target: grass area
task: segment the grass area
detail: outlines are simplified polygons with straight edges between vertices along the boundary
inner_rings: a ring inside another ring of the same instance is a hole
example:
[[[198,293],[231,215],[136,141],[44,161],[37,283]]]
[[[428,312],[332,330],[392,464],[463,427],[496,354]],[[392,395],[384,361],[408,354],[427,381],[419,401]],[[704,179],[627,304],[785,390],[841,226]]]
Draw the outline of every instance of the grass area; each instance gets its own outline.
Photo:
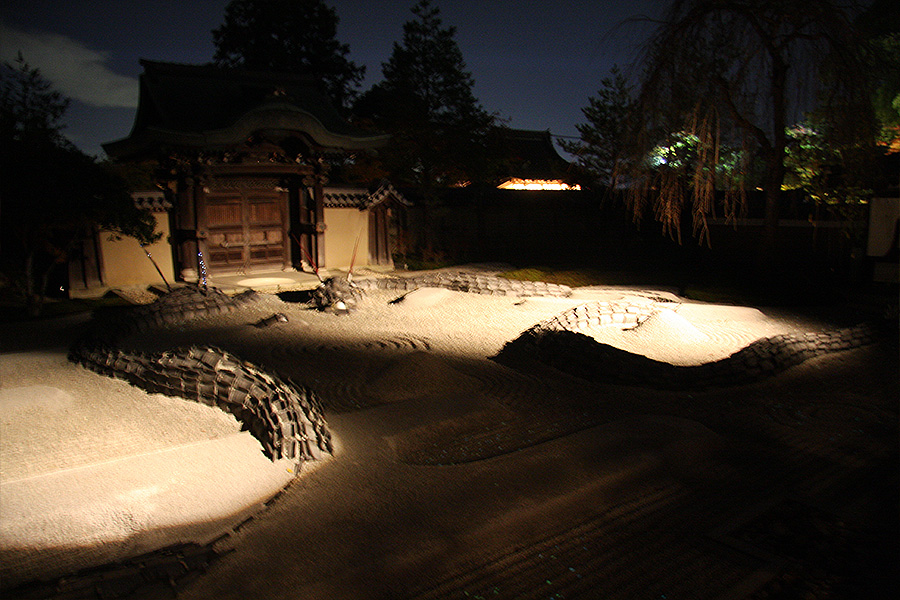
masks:
[[[444,258],[438,257],[431,259],[425,259],[415,256],[395,255],[392,257],[397,268],[402,268],[409,271],[431,270],[448,267],[454,265],[454,261]]]
[[[624,284],[622,274],[612,273],[591,269],[555,269],[547,267],[527,267],[505,272],[500,274],[504,278],[526,281],[540,281],[576,287],[581,287],[595,285],[617,285]]]
[[[740,272],[718,273],[697,269],[686,273],[673,269],[651,272],[614,270],[610,271],[588,268],[575,269],[540,266],[531,266],[512,270],[501,274],[505,278],[529,281],[542,281],[576,287],[596,285],[611,286],[658,286],[674,289],[681,297],[710,303],[752,305],[774,305],[815,303],[824,299],[826,292],[823,288],[814,289],[800,284],[799,278],[790,285],[786,283],[778,284],[760,285]]]
[[[501,274],[501,276],[511,279],[530,281],[542,281],[577,287],[597,285],[606,286],[659,286],[679,289],[682,293],[686,287],[683,282],[686,278],[673,270],[662,271],[655,273],[650,273],[637,270],[607,270],[592,268],[557,268],[545,266],[514,269]],[[726,286],[720,285],[720,293],[726,293]]]
[[[703,302],[722,304],[733,304],[740,305],[766,303],[760,295],[749,290],[744,287],[727,286],[712,284],[705,285],[688,285],[681,291],[681,295],[686,298]]]

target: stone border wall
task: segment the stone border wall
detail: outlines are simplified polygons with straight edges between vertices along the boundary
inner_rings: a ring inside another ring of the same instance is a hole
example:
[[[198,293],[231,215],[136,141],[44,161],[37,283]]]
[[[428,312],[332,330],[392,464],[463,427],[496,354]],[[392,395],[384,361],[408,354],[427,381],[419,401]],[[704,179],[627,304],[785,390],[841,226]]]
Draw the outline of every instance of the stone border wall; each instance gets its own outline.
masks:
[[[603,325],[638,326],[657,310],[651,305],[598,302],[578,306],[534,326],[506,345],[494,359],[503,364],[515,364],[523,357],[535,359],[568,374],[590,381],[650,387],[664,389],[683,389],[742,385],[769,377],[816,356],[859,347],[873,343],[877,340],[877,328],[869,323],[827,332],[779,335],[758,340],[721,360],[694,366],[677,366],[603,344],[579,331]]]
[[[175,290],[151,304],[130,309],[123,315],[96,318],[90,330],[75,343],[69,353],[70,360],[104,375],[122,379],[148,392],[180,397],[218,407],[235,416],[262,444],[264,452],[269,459],[315,460],[332,451],[331,435],[327,428],[321,405],[312,391],[267,373],[262,368],[219,349],[210,347],[196,347],[155,354],[129,352],[118,347],[118,341],[126,335],[210,315],[223,314],[238,309],[259,298],[254,291],[230,297],[213,288],[186,287]]]

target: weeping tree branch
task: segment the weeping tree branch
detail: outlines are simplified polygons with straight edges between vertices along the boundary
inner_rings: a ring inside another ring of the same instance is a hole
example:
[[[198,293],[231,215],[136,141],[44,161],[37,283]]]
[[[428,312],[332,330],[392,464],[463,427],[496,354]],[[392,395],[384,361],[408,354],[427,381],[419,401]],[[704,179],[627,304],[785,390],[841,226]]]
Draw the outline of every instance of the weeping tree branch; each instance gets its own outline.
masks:
[[[865,128],[856,126],[872,110],[867,97],[866,71],[852,23],[852,12],[832,0],[675,0],[645,48],[639,92],[630,124],[626,157],[616,166],[616,173],[631,184],[626,198],[635,220],[639,222],[649,205],[666,233],[680,241],[681,214],[690,208],[694,236],[702,243],[711,244],[707,219],[721,206],[729,220],[746,210],[746,189],[752,175],[750,168],[754,156],[763,159],[765,173],[758,183],[766,192],[765,234],[760,247],[773,252],[785,166],[787,141],[786,128],[794,118],[821,105],[842,108],[829,114],[837,129],[864,138]],[[655,164],[647,158],[674,134],[690,137],[694,146],[691,153],[674,164]],[[741,156],[734,161],[731,148]]]

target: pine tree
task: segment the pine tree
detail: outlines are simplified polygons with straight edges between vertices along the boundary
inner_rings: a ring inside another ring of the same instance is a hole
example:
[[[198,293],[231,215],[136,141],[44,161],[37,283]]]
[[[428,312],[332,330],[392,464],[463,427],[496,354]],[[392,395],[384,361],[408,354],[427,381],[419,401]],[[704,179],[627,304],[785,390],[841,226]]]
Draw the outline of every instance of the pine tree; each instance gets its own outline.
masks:
[[[324,90],[339,108],[347,108],[355,97],[365,73],[365,67],[357,65],[348,59],[349,46],[336,41],[337,27],[339,20],[334,9],[327,6],[320,0],[232,0],[226,7],[223,24],[212,32],[215,48],[214,62],[221,66],[310,75],[314,80],[322,83]]]
[[[365,94],[356,105],[356,113],[361,117],[372,121],[376,127],[393,134],[393,143],[384,153],[384,164],[398,182],[420,186],[424,190],[468,181],[477,175],[485,146],[485,140],[495,119],[480,106],[473,93],[474,81],[466,66],[455,38],[455,27],[443,27],[438,8],[428,0],[421,0],[411,9],[416,18],[404,23],[402,43],[394,43],[391,59],[382,65],[384,80]]]
[[[581,110],[587,122],[575,125],[580,134],[580,140],[576,142],[562,141],[563,149],[576,156],[578,166],[589,178],[603,185],[612,185],[617,161],[620,157],[626,121],[633,104],[631,89],[625,77],[617,66],[613,66],[608,77],[601,80],[601,86],[596,95],[588,98],[589,104]]]

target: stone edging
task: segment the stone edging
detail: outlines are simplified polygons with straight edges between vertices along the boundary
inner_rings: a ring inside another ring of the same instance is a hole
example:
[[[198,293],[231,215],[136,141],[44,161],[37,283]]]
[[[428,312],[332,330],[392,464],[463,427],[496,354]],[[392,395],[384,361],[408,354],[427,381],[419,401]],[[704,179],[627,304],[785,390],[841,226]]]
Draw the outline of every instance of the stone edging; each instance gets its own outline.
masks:
[[[683,389],[740,385],[754,382],[774,375],[816,356],[871,344],[877,340],[877,329],[869,323],[827,332],[779,335],[760,339],[723,359],[694,366],[680,366],[655,360],[601,343],[579,331],[598,326],[613,325],[637,327],[658,309],[653,305],[599,302],[580,305],[535,325],[507,344],[494,358],[497,362],[516,364],[517,358],[530,357],[561,371],[585,380],[666,389]]]
[[[258,299],[254,291],[230,297],[217,290],[186,287],[170,293],[151,304],[133,308],[124,315],[106,319],[98,318],[89,332],[75,343],[69,353],[69,359],[101,374],[122,379],[148,392],[177,396],[220,408],[234,415],[260,442],[267,457],[272,460],[289,459],[299,462],[320,459],[323,453],[332,453],[331,435],[327,428],[320,403],[312,391],[269,374],[261,368],[217,348],[198,347],[154,354],[127,352],[117,347],[117,341],[124,335],[205,316],[230,312]]]
[[[384,289],[408,291],[423,287],[438,287],[464,292],[503,296],[526,297],[548,296],[555,297],[570,297],[573,290],[568,286],[552,283],[516,280],[493,275],[458,272],[456,273],[438,273],[418,276],[354,280],[354,285],[362,289]]]

